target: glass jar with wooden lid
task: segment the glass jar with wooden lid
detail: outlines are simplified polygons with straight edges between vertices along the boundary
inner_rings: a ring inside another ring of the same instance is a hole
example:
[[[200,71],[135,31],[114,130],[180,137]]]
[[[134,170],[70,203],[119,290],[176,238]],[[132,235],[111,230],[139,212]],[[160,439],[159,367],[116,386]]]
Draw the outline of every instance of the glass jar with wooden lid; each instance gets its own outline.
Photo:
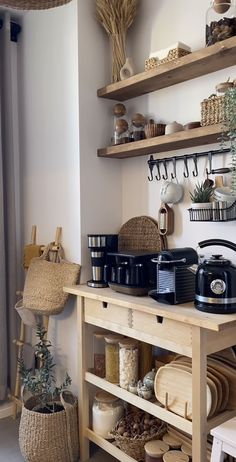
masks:
[[[182,442],[180,439],[167,432],[168,433],[164,434],[162,440],[169,446],[171,450],[176,450],[181,448]]]
[[[172,450],[167,452],[166,452],[163,457],[163,462],[189,462],[189,457],[181,451]]]
[[[169,446],[162,441],[160,440],[154,440],[146,443],[144,448],[145,450],[145,462],[163,462],[163,455],[167,452],[169,451]]]
[[[111,437],[110,433],[112,429],[116,424],[118,420],[122,417],[124,409],[123,403],[120,399],[113,395],[104,391],[100,391],[95,394],[92,410],[92,423],[93,431],[99,435],[106,439],[110,439]]]
[[[138,379],[138,342],[135,340],[129,338],[125,338],[119,342],[119,381],[120,387],[128,390],[130,385],[134,384]]]
[[[110,334],[105,337],[105,360],[106,380],[110,382],[115,384],[119,384],[119,342],[124,338],[120,335],[116,334]]]
[[[211,5],[206,14],[206,46],[214,45],[215,43],[229,38],[236,35],[236,9],[234,0],[212,0]]]

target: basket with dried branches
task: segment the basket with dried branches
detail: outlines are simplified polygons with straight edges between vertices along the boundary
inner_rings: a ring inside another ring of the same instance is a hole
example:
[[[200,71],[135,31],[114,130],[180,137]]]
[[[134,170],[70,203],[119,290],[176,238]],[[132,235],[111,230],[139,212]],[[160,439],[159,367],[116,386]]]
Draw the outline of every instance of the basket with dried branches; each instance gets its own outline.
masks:
[[[127,31],[133,22],[136,14],[138,0],[96,0],[97,18],[109,36],[111,41],[112,55],[112,81],[116,82],[120,80],[120,71],[126,60],[125,45],[126,35]]]

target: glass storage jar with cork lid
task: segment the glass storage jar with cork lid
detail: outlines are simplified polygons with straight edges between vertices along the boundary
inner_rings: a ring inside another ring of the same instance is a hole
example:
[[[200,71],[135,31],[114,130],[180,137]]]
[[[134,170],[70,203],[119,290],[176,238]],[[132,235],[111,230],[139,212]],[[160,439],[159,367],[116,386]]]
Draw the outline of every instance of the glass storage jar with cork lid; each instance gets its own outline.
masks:
[[[106,380],[110,382],[115,384],[119,384],[119,341],[124,338],[120,335],[116,334],[110,334],[105,337],[105,362]]]
[[[210,7],[207,11],[206,16],[206,46],[209,46],[226,39],[236,35],[236,11],[235,0],[213,0]]]
[[[104,391],[100,391],[95,394],[92,410],[92,427],[94,432],[106,439],[112,438],[110,432],[117,422],[123,415],[124,410],[123,403],[120,399],[113,395]]]
[[[138,341],[128,338],[119,341],[119,381],[120,387],[128,390],[130,385],[134,384],[138,379]]]
[[[163,457],[163,462],[189,462],[189,457],[181,451],[173,450],[166,452]]]
[[[145,450],[145,462],[163,462],[163,455],[169,450],[169,446],[162,441],[160,440],[154,440],[147,443],[146,443],[144,448]]]

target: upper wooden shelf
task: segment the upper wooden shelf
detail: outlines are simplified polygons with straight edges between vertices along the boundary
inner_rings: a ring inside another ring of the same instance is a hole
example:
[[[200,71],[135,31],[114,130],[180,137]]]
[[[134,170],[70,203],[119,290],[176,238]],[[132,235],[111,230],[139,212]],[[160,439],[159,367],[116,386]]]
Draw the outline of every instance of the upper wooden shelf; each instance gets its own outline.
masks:
[[[139,96],[189,80],[229,67],[236,64],[236,36],[194,52],[190,54],[165,64],[161,64],[155,69],[143,72],[135,75],[123,81],[108,85],[102,88],[98,89],[97,93],[98,97],[121,101],[124,101]]]
[[[139,141],[127,143],[119,145],[106,147],[107,148],[98,149],[97,153],[98,157],[115,158],[126,158],[154,154],[191,147],[216,143],[218,142],[218,138],[222,131],[222,125],[220,124],[208,126],[182,131],[169,135],[165,135]]]

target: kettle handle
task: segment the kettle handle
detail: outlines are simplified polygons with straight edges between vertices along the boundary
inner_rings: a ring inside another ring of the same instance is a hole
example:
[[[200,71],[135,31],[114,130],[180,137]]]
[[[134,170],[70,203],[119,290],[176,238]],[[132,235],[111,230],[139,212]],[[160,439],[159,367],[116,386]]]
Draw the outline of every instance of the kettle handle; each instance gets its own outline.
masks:
[[[210,240],[205,240],[198,243],[198,246],[201,248],[209,246],[214,246],[214,245],[227,247],[228,248],[236,252],[236,244],[230,241],[221,239],[208,239]]]

